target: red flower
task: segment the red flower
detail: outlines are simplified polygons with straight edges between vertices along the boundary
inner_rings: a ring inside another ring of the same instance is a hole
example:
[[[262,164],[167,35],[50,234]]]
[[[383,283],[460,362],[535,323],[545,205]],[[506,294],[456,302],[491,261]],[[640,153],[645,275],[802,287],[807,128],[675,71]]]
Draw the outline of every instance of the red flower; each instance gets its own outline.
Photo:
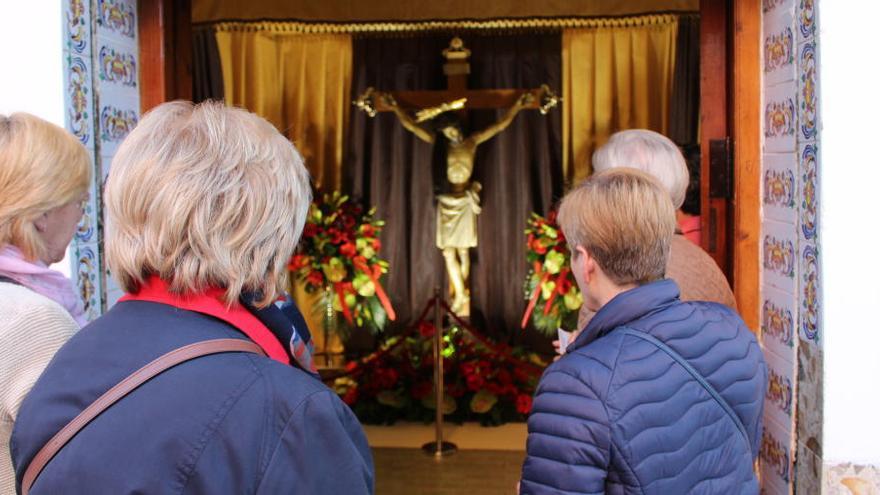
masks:
[[[323,275],[320,271],[314,270],[307,275],[306,279],[307,283],[308,283],[314,286],[322,286],[324,283],[324,279]]]
[[[372,246],[375,251],[377,251],[381,249],[381,242],[378,238],[374,238],[373,240],[372,238]]]
[[[542,255],[547,253],[547,249],[541,241],[540,239],[535,239],[531,244],[530,248],[538,254],[542,254]]]
[[[532,397],[526,394],[520,394],[516,400],[516,410],[521,414],[527,414],[531,411],[532,407]]]
[[[336,244],[341,244],[348,241],[348,236],[346,233],[335,228],[328,229],[328,233],[331,239],[331,243]]]
[[[289,270],[298,270],[302,268],[307,265],[308,259],[306,255],[298,254],[293,256],[288,266]]]
[[[355,371],[359,366],[359,363],[356,361],[349,361],[345,366],[345,370],[347,373],[351,373]]]
[[[348,258],[352,258],[356,255],[357,251],[355,244],[347,242],[341,246],[339,250],[342,255]]]
[[[475,374],[476,370],[476,365],[471,362],[465,362],[460,364],[461,371],[465,376],[469,376]]]
[[[344,227],[347,229],[345,230],[350,230],[355,226],[356,222],[355,218],[353,216],[349,215],[344,215],[342,219]]]
[[[302,236],[306,238],[313,237],[318,233],[319,229],[315,224],[311,223],[306,223],[303,230]]]
[[[480,376],[476,374],[471,374],[466,377],[466,380],[468,389],[475,392],[480,390],[484,384],[484,379]]]
[[[425,321],[421,321],[418,326],[419,331],[422,337],[429,338],[433,337],[435,331],[435,327],[430,323]]]
[[[358,398],[358,387],[349,388],[342,398],[343,402],[350,406],[356,402]]]
[[[557,278],[557,284],[556,289],[558,293],[564,295],[568,293],[572,286],[570,279],[566,276]]]
[[[362,234],[366,237],[373,237],[375,234],[375,229],[372,225],[368,224],[363,224],[360,228]]]

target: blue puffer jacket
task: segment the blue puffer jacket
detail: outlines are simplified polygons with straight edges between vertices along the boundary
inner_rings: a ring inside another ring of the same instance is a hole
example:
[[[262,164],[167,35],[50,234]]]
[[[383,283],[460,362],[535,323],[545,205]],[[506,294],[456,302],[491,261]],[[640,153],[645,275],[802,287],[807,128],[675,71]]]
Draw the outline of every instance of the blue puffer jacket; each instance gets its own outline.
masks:
[[[46,467],[33,486],[33,495],[46,494],[368,494],[373,492],[373,463],[367,440],[355,416],[336,394],[303,370],[252,354],[230,353],[200,357],[163,372],[109,408],[75,436]],[[19,484],[27,465],[44,444],[88,404],[137,369],[168,351],[196,342],[222,338],[246,339],[237,329],[213,317],[152,302],[128,301],[119,303],[106,314],[80,331],[58,352],[23,403],[13,433],[11,449]]]
[[[761,349],[754,336],[734,312],[720,304],[700,302],[680,303],[678,286],[670,279],[644,285],[618,295],[600,310],[562,358],[547,369],[538,386],[528,426],[527,456],[522,471],[521,494],[758,494],[758,483],[752,469],[761,438],[763,402],[768,376]],[[684,366],[662,349],[665,345],[676,352],[709,383],[732,409],[730,414]],[[638,336],[645,334],[657,340],[653,343]],[[743,432],[732,415],[739,417]]]

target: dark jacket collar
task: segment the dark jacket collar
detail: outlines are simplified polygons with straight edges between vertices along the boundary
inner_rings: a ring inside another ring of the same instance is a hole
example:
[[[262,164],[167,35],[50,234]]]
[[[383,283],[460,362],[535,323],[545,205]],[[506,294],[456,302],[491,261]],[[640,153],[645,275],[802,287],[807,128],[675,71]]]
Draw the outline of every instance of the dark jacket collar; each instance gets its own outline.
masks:
[[[584,330],[569,347],[569,351],[582,347],[603,336],[618,327],[639,319],[648,314],[666,307],[679,301],[680,291],[678,285],[672,279],[665,279],[643,285],[619,294],[601,308],[590,321]]]

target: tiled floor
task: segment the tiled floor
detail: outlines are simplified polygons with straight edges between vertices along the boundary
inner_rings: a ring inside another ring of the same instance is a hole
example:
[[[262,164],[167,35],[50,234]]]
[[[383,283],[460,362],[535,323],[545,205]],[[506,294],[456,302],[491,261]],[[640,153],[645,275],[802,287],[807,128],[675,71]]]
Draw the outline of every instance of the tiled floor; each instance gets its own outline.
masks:
[[[525,452],[521,451],[477,450],[464,450],[438,460],[417,449],[393,448],[374,448],[373,452],[376,471],[376,495],[510,495],[514,494]]]

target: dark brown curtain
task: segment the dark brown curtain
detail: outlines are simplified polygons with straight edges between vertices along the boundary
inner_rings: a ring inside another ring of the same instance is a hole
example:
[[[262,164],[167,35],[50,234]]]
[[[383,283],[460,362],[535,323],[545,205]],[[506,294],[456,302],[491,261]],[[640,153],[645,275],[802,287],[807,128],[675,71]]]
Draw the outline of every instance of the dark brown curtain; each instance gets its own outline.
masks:
[[[473,323],[498,339],[547,347],[546,341],[518,329],[525,305],[523,287],[526,271],[524,236],[525,223],[531,211],[545,213],[562,193],[561,146],[561,118],[559,108],[545,116],[534,110],[522,111],[509,128],[478,148],[473,178],[482,184],[481,201],[483,209],[478,222],[479,247],[471,251],[473,262],[471,280]],[[391,113],[369,118],[361,112],[352,113],[346,189],[369,205],[377,205],[379,216],[387,222],[382,238],[382,254],[392,265],[386,284],[403,324],[416,317],[438,284],[445,290],[445,273],[441,256],[435,246],[435,213],[431,147],[406,131]],[[469,87],[473,89],[498,88],[535,88],[546,82],[558,94],[561,80],[560,35],[552,34],[461,36],[472,53]],[[370,85],[384,91],[446,88],[441,52],[455,33],[395,38],[359,38],[354,41],[353,98]],[[503,115],[504,109],[469,112],[470,131],[485,128]]]
[[[681,146],[698,144],[700,97],[700,70],[699,66],[700,52],[699,27],[699,17],[695,15],[684,15],[679,20],[679,26],[676,47],[676,60],[673,78],[673,85],[670,103],[669,126],[669,138]]]
[[[193,69],[192,88],[193,99],[196,103],[207,100],[224,100],[224,91],[221,65],[217,43],[213,30],[210,25],[193,26],[193,41],[192,45]]]

